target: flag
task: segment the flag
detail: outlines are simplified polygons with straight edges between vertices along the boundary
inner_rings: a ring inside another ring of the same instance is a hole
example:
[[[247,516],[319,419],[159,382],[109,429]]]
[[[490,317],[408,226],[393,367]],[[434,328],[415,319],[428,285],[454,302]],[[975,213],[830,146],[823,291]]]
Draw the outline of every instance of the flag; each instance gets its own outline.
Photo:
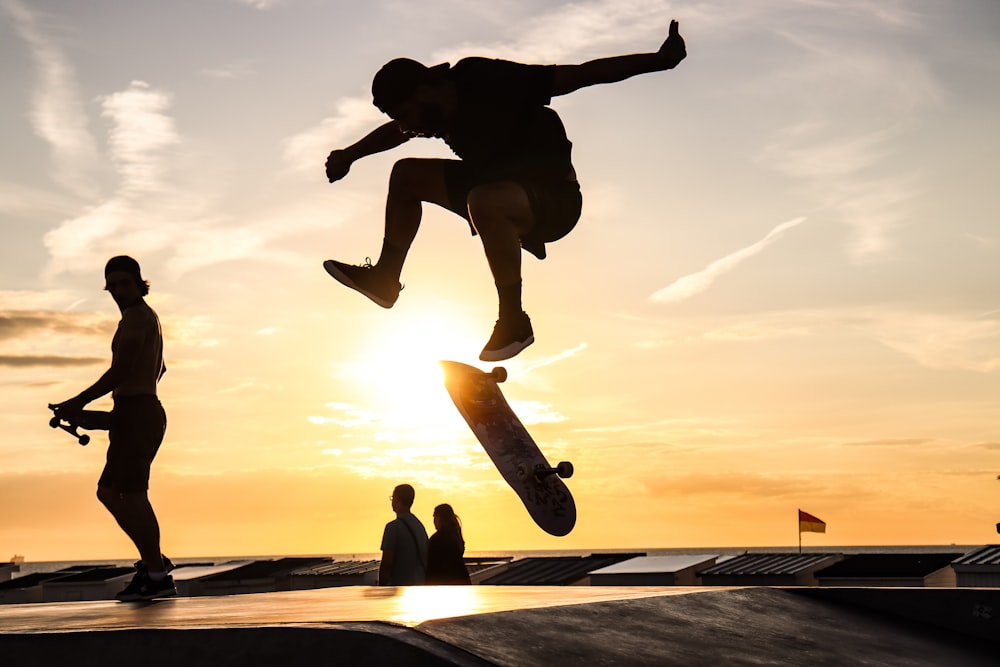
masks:
[[[801,510],[798,510],[799,522],[799,533],[806,532],[811,532],[826,533],[826,523],[820,519],[812,515]]]

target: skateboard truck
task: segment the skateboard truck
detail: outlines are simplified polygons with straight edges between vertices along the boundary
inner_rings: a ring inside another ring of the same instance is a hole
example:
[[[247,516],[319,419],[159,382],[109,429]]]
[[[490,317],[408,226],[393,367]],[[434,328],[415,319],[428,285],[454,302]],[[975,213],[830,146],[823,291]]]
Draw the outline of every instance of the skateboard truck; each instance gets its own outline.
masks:
[[[59,416],[53,416],[49,422],[49,426],[53,428],[60,428],[77,438],[78,442],[81,446],[86,446],[90,441],[90,436],[86,434],[80,434],[78,431],[78,426],[67,422],[63,422]]]
[[[60,428],[75,437],[81,446],[86,446],[91,440],[89,435],[79,433],[78,428],[93,430],[108,430],[110,426],[110,414],[106,412],[89,410],[80,411],[78,421],[72,421],[65,417],[60,416],[55,410],[54,406],[50,403],[49,408],[55,413],[48,423],[51,428]]]
[[[572,463],[568,461],[563,461],[558,463],[555,467],[550,467],[538,464],[532,468],[524,464],[520,464],[517,470],[519,478],[523,481],[531,479],[540,484],[549,476],[554,475],[564,479],[572,477],[574,470]]]

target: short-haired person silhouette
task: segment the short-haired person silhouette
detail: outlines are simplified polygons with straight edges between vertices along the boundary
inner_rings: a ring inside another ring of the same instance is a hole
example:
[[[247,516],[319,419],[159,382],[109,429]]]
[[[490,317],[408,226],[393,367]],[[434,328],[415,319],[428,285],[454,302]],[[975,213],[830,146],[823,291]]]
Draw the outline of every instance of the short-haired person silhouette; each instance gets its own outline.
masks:
[[[98,497],[136,547],[140,556],[133,579],[116,597],[120,600],[140,600],[176,595],[173,579],[167,572],[172,565],[160,552],[160,526],[148,497],[150,467],[164,437],[166,426],[166,415],[157,395],[157,384],[164,372],[162,335],[158,316],[143,298],[149,292],[149,283],[142,278],[139,263],[128,255],[110,258],[105,267],[105,287],[121,310],[121,319],[112,341],[112,359],[110,367],[97,381],[74,397],[52,407],[58,415],[70,421],[89,403],[109,393],[113,398],[106,465],[98,482]]]
[[[327,259],[323,266],[334,278],[385,308],[391,308],[399,296],[401,269],[421,223],[423,202],[434,203],[466,219],[473,234],[479,234],[498,294],[498,317],[493,333],[479,356],[484,361],[498,361],[514,357],[535,340],[530,320],[522,308],[521,248],[544,260],[547,245],[571,232],[581,213],[582,197],[571,157],[571,145],[558,114],[548,106],[553,98],[593,85],[620,81],[639,74],[672,69],[686,57],[686,48],[675,21],[671,22],[665,43],[655,52],[601,58],[576,65],[533,65],[476,57],[430,67],[402,57],[383,65],[372,82],[373,102],[392,119],[346,148],[331,151],[325,166],[330,183],[342,179],[357,159],[397,147],[413,137],[436,137],[444,140],[460,160],[406,158],[395,163],[389,181],[385,213],[383,245],[377,262],[354,265]]]
[[[420,585],[425,583],[428,539],[424,526],[411,511],[415,496],[415,489],[410,484],[402,484],[395,487],[390,498],[391,506],[397,517],[385,526],[380,549],[382,553],[377,584],[384,586]]]

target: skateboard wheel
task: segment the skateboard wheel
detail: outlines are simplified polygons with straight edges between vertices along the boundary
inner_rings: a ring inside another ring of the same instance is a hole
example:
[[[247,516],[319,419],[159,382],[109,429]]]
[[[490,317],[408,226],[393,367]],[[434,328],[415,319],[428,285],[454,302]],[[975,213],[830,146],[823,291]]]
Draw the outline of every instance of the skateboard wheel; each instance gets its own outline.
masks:
[[[82,446],[86,446],[90,441],[90,436],[88,435],[81,435],[78,440],[79,440],[79,444]]]
[[[556,469],[557,473],[560,478],[571,478],[574,472],[574,468],[572,463],[568,461],[562,461],[557,464]]]
[[[495,382],[499,383],[504,382],[507,378],[507,370],[503,367],[496,367],[491,371],[490,375]]]
[[[50,420],[48,425],[52,428],[57,428],[59,425],[60,420],[58,416],[53,416]]]
[[[523,463],[517,465],[517,476],[521,481],[525,481],[534,475],[534,471],[530,469]]]

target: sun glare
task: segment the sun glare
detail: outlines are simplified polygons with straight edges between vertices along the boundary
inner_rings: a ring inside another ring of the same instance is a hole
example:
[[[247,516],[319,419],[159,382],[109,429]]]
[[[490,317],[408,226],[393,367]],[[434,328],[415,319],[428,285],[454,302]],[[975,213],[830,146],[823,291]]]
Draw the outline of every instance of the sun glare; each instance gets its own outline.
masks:
[[[455,423],[456,411],[444,387],[442,370],[439,361],[460,356],[457,352],[476,348],[473,337],[468,334],[459,318],[436,314],[402,320],[395,326],[381,330],[373,335],[365,351],[350,362],[338,366],[337,374],[355,383],[359,390],[359,401],[365,400],[364,408],[377,411],[382,422],[388,427],[410,430],[422,428],[444,427]]]

